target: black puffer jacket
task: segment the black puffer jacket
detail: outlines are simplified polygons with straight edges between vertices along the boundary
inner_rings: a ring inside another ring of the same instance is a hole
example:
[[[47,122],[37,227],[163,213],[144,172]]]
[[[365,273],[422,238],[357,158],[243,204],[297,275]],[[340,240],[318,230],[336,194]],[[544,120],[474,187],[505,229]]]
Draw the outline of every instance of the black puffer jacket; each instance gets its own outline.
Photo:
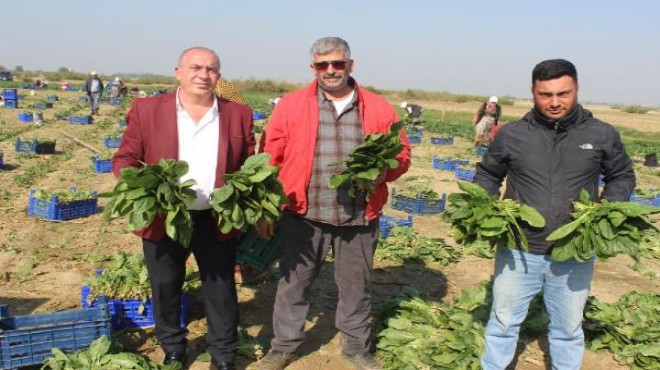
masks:
[[[506,178],[505,198],[512,199],[536,208],[546,218],[546,226],[542,229],[527,227],[525,231],[528,238],[531,254],[550,254],[552,243],[544,240],[550,232],[571,221],[572,202],[577,199],[581,190],[586,188],[594,201],[600,197],[613,201],[627,201],[634,188],[636,182],[631,160],[626,153],[618,133],[611,125],[595,119],[589,111],[578,105],[568,116],[559,121],[550,121],[535,110],[530,111],[522,119],[505,125],[495,138],[482,162],[478,164],[474,182],[482,186],[491,194],[498,194],[502,181]],[[598,179],[601,172],[604,176],[605,186],[602,194],[598,194]]]

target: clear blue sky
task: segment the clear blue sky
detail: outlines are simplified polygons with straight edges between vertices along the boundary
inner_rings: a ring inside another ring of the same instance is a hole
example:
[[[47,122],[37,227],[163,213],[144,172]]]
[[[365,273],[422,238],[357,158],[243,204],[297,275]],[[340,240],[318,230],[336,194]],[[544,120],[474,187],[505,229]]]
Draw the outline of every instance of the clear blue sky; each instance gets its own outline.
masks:
[[[172,75],[180,50],[201,44],[216,50],[222,59],[222,72],[228,79],[251,78],[296,82],[310,81],[309,48],[314,40],[326,36],[341,36],[349,42],[356,65],[354,75],[360,83],[386,89],[417,89],[481,95],[507,95],[528,99],[531,69],[540,60],[559,57],[571,60],[578,67],[581,101],[660,106],[660,0],[560,0],[550,1],[414,0],[410,1],[366,0],[299,1],[140,0],[82,1],[13,0],[2,2],[0,20],[0,65],[12,69],[19,64],[29,70],[56,70],[62,66],[83,72],[95,69],[102,74],[127,73],[151,73]]]

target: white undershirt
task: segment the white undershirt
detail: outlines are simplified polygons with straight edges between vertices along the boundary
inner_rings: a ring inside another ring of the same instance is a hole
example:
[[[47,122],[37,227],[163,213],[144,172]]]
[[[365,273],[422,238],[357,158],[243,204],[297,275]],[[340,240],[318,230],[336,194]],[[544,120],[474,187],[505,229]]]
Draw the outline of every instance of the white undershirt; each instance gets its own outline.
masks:
[[[350,94],[345,98],[340,100],[332,101],[334,105],[336,112],[340,115],[344,110],[348,104],[352,101],[355,91],[356,90],[352,90]]]
[[[191,188],[196,191],[197,197],[196,201],[187,207],[191,210],[203,210],[211,208],[209,197],[215,186],[215,177],[219,144],[219,120],[217,100],[214,99],[213,107],[196,124],[179,101],[179,92],[177,89],[176,103],[178,138],[178,158],[187,162],[190,170],[181,178],[180,183],[193,178],[197,183]]]

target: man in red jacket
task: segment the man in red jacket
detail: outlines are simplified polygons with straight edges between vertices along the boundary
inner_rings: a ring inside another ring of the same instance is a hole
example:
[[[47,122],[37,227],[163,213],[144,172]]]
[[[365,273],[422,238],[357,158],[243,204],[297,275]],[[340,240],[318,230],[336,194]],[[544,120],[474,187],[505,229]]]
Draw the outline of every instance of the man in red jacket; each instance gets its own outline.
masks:
[[[213,189],[223,186],[222,175],[238,170],[247,157],[254,153],[255,143],[251,110],[249,106],[214,97],[214,88],[220,76],[220,61],[215,51],[202,47],[193,47],[182,52],[175,72],[180,85],[176,92],[152,97],[134,100],[127,116],[127,129],[123,136],[121,145],[113,160],[113,171],[116,177],[124,167],[139,167],[141,162],[153,164],[164,158],[183,160],[189,164],[189,172],[179,180],[195,179],[196,202],[187,205],[194,222],[194,230],[189,249],[165,236],[164,215],[157,217],[151,225],[138,233],[142,238],[143,249],[152,290],[156,335],[165,353],[165,364],[177,362],[185,363],[186,341],[187,330],[179,325],[181,299],[187,259],[192,251],[199,267],[205,309],[208,321],[207,344],[212,358],[211,369],[232,370],[237,342],[238,305],[234,279],[237,240],[240,233],[235,230],[226,235],[219,232],[216,219],[212,213],[209,196]]]
[[[360,87],[350,75],[354,65],[347,42],[337,37],[327,37],[316,41],[311,48],[311,71],[317,79],[309,86],[284,96],[275,107],[262,138],[262,150],[271,155],[272,163],[280,167],[280,177],[289,201],[278,227],[284,247],[280,262],[283,276],[278,285],[273,315],[274,337],[271,343],[271,351],[255,365],[257,369],[283,369],[296,358],[296,351],[304,339],[304,325],[309,307],[307,296],[313,282],[317,276],[329,250],[333,249],[335,278],[339,293],[335,324],[342,334],[342,357],[362,369],[381,369],[369,351],[371,346],[369,316],[371,308],[370,293],[373,258],[379,234],[378,218],[387,199],[387,181],[393,181],[406,172],[410,164],[410,147],[404,131],[399,134],[405,147],[397,157],[400,167],[383,172],[375,182],[375,188],[369,196],[363,192],[354,198],[348,195],[348,186],[330,190],[328,183],[331,175],[341,172],[344,168],[328,166],[333,162],[345,159],[354,148],[364,142],[364,134],[387,133],[391,125],[399,120],[395,109],[381,97]],[[273,235],[274,226],[263,223],[259,225],[260,235],[265,239]]]

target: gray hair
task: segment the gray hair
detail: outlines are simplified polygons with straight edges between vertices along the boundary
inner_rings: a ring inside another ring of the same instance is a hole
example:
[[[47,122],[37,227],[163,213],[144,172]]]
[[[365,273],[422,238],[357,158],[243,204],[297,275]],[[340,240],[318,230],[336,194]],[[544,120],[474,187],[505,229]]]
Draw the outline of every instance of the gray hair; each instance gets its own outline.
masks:
[[[346,58],[350,59],[351,54],[349,45],[345,40],[339,37],[327,37],[316,40],[311,48],[310,53],[311,61],[314,62],[315,55],[326,55],[333,52],[338,51],[344,52]]]
[[[214,57],[218,62],[218,67],[220,67],[220,60],[219,56],[215,53],[215,51],[209,48],[201,46],[194,46],[196,47],[191,47],[184,50],[180,55],[178,61],[177,66],[180,66],[182,61],[186,54],[192,51],[203,51],[213,55]]]

